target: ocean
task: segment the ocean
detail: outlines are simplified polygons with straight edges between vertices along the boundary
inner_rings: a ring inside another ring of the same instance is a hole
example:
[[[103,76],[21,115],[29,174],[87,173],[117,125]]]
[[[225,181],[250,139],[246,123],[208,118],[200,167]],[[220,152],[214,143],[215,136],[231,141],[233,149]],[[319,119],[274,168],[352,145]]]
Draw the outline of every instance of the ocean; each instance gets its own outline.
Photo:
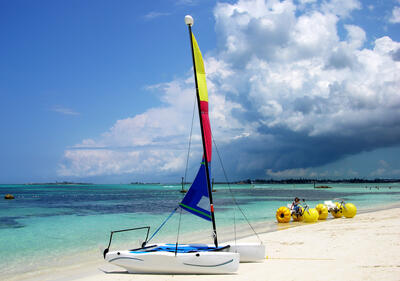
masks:
[[[151,226],[150,235],[167,218],[183,197],[180,185],[147,184],[123,185],[60,185],[0,185],[0,257],[0,276],[9,276],[21,273],[44,269],[50,266],[59,266],[87,259],[102,259],[100,248],[107,247],[110,231],[145,226]],[[363,212],[400,205],[400,183],[373,184],[329,184],[332,189],[314,189],[312,184],[286,185],[282,184],[270,185],[231,185],[231,190],[224,184],[215,185],[214,200],[217,227],[220,241],[232,240],[235,236],[234,232],[236,228],[236,237],[251,235],[251,230],[241,213],[242,211],[258,233],[277,230],[279,226],[275,221],[276,209],[291,203],[294,197],[304,198],[310,207],[327,200],[341,198],[356,205],[359,212]],[[172,217],[153,240],[174,243],[178,240],[183,243],[194,242],[205,242],[212,243],[210,223],[178,209]],[[137,247],[145,238],[145,230],[115,234],[112,247]],[[3,196],[9,192],[15,196],[15,200],[4,200]],[[232,193],[242,210],[237,209],[232,199]]]

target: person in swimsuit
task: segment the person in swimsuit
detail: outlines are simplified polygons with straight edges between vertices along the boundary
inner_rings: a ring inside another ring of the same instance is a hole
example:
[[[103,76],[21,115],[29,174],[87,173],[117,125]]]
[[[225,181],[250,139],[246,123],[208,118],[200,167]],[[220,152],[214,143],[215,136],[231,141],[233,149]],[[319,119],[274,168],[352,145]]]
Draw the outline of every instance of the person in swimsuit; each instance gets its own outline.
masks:
[[[298,197],[296,197],[293,202],[291,206],[291,209],[294,210],[295,213],[299,213],[300,209],[300,204],[299,206],[300,200]]]

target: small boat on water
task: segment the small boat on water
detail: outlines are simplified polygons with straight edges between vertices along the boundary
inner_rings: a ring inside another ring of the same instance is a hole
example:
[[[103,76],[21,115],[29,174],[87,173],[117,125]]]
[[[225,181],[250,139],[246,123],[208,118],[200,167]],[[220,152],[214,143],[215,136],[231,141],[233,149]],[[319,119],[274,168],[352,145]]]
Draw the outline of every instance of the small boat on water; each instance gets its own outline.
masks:
[[[9,200],[15,199],[15,197],[11,194],[6,194],[4,197],[4,199]]]
[[[188,191],[183,187],[185,186],[184,181],[184,177],[182,177],[181,187],[182,185],[182,187],[180,191],[181,193],[185,193]]]
[[[183,199],[156,231],[148,238],[150,230],[148,226],[111,232],[109,243],[103,254],[106,261],[124,268],[131,273],[200,274],[223,274],[236,272],[240,262],[253,262],[265,259],[265,245],[255,243],[231,244],[219,244],[218,242],[212,194],[212,187],[210,173],[210,169],[212,153],[212,144],[210,123],[208,113],[208,97],[203,59],[199,48],[191,29],[194,19],[190,16],[185,16],[185,22],[188,26],[191,45],[197,101],[202,139],[203,149],[203,156],[198,173]],[[211,222],[213,231],[212,233],[214,244],[192,244],[166,243],[150,244],[151,240],[178,208],[186,211],[198,217]],[[147,235],[141,247],[134,249],[109,251],[114,233],[137,230],[147,228]],[[182,191],[184,189],[182,179]]]

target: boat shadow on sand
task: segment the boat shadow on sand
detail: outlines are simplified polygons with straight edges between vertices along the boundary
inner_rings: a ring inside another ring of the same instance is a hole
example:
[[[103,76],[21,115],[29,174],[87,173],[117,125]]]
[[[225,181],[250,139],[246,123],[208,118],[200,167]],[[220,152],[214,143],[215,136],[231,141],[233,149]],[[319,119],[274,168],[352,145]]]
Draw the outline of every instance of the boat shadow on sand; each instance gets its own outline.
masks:
[[[206,274],[196,274],[178,273],[171,274],[159,273],[131,273],[127,271],[115,270],[107,270],[100,268],[97,269],[105,274],[116,275],[183,275],[187,276],[194,275],[192,276],[201,275],[237,275],[237,273],[222,273],[218,274],[216,273],[210,274],[204,273]]]

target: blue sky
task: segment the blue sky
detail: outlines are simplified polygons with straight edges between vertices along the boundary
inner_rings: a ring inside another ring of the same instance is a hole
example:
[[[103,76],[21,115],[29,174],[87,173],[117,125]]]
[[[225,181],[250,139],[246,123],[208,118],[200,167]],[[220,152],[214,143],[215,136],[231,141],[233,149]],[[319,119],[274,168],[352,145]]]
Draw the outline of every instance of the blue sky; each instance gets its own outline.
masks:
[[[184,172],[194,97],[188,33],[183,21],[185,14],[191,14],[195,20],[194,31],[204,56],[209,87],[211,127],[228,174],[231,179],[250,178],[316,177],[321,178],[377,177],[400,178],[400,87],[400,1],[312,0],[290,1],[131,1],[0,1],[0,51],[2,55],[0,66],[0,183],[16,183],[64,180],[112,183],[139,181],[179,181]],[[201,153],[196,126],[189,173],[195,173]],[[222,179],[221,170],[214,152],[215,177]]]

